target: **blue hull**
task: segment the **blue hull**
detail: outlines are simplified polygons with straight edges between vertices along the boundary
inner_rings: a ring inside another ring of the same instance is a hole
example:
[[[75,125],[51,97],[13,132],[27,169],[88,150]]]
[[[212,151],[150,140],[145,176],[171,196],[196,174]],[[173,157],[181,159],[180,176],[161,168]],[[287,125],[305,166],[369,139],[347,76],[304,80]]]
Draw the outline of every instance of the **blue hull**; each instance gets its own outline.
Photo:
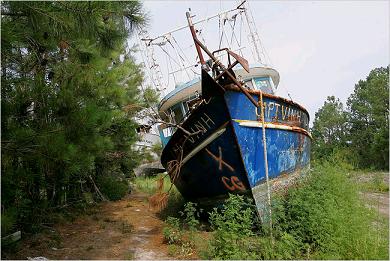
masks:
[[[169,141],[162,154],[162,163],[169,173],[174,184],[185,198],[203,203],[211,200],[225,197],[229,193],[252,193],[261,216],[266,204],[266,196],[264,157],[263,153],[262,128],[258,113],[253,105],[243,93],[232,89],[226,91],[223,95],[210,98],[208,102],[201,105],[188,117],[181,127],[197,135],[189,135],[180,130],[176,131]],[[299,105],[276,96],[266,95],[263,100],[265,106],[266,140],[270,183],[273,190],[283,187],[305,172],[309,168],[311,139],[308,129],[309,116],[306,110]],[[251,91],[252,97],[259,101],[259,93]]]

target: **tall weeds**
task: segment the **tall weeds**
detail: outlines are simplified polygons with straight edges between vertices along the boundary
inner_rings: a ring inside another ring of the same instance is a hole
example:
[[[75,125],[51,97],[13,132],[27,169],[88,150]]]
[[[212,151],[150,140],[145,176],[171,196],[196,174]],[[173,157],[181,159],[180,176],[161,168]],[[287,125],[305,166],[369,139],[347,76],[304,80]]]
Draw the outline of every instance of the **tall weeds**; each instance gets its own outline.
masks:
[[[274,240],[270,238],[268,234],[257,229],[256,219],[253,215],[253,210],[245,204],[244,199],[239,196],[231,195],[221,211],[214,210],[211,214],[211,220],[214,230],[214,239],[210,245],[209,258],[224,259],[389,259],[388,246],[388,222],[381,218],[364,205],[359,196],[356,184],[348,176],[348,168],[334,162],[328,162],[316,166],[312,173],[297,186],[290,188],[282,194],[274,194],[272,202],[274,224],[273,228]]]

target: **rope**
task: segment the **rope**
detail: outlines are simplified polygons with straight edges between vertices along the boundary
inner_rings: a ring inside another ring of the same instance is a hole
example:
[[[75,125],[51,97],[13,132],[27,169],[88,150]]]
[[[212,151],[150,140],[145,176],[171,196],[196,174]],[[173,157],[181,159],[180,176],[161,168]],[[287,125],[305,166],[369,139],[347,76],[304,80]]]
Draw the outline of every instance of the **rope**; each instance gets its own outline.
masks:
[[[264,109],[263,98],[263,93],[260,89],[260,101],[261,111],[262,131],[263,150],[264,158],[264,163],[266,178],[267,189],[268,207],[269,221],[270,231],[270,235],[273,243],[272,224],[272,219],[271,200],[271,196],[269,180],[268,165],[267,151],[265,129]]]
[[[160,84],[155,82],[152,71],[150,69],[152,65],[151,65],[150,61],[146,55],[145,53],[148,52],[147,48],[148,48],[145,43],[141,41],[140,36],[140,32],[139,32],[135,35],[137,35],[137,39],[139,44],[145,50],[141,51],[141,57],[145,67],[146,65],[149,69],[147,71],[148,76],[149,74],[149,78],[152,83],[156,89],[160,91],[161,90],[157,87],[163,88],[163,86],[159,86]],[[151,48],[153,48],[152,46]],[[144,90],[143,91],[144,93]]]
[[[179,50],[179,52],[178,52],[182,61],[184,70],[185,70],[187,74],[190,79],[191,81],[191,79],[188,73],[187,69],[185,65],[185,62],[189,64],[191,64],[190,60],[188,58],[183,50],[177,41],[175,37],[171,35],[172,38]],[[184,58],[180,55],[180,51],[184,57]],[[190,70],[194,73],[195,73],[193,69]]]
[[[235,31],[236,19],[238,14],[237,14],[233,17],[232,18],[234,21],[233,26],[230,21],[228,21],[232,31],[231,40],[231,45],[233,45],[233,40],[235,39],[238,46],[240,49],[241,45],[240,42],[239,42],[235,33]]]
[[[222,48],[221,47],[223,36],[224,32],[223,29],[221,34],[221,16],[219,16],[219,34],[220,38],[219,45],[218,49]]]
[[[167,39],[167,41],[171,46],[174,50],[176,54],[176,55],[179,59],[180,62],[181,60],[181,64],[179,65],[183,72],[183,69],[186,74],[189,80],[191,80],[191,78],[189,74],[188,73],[188,72],[185,67],[186,67],[184,63],[185,62],[184,58],[183,58],[175,47],[169,39]],[[175,42],[175,38],[171,35],[170,36]]]

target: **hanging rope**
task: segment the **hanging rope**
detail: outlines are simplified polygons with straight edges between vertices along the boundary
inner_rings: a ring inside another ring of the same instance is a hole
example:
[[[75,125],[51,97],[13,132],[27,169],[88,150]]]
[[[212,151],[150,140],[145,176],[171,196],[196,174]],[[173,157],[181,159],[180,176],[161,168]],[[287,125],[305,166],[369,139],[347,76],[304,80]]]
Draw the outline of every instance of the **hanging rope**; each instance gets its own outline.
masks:
[[[231,44],[229,45],[233,45],[233,40],[235,39],[238,46],[238,50],[241,46],[241,45],[237,38],[236,33],[235,35],[235,31],[236,19],[238,14],[234,14],[236,15],[232,16],[232,19],[234,22],[232,26],[231,21],[228,21],[232,31],[231,40]]]
[[[220,35],[219,45],[218,49],[221,49],[221,46],[224,32],[223,29],[221,31],[222,26],[221,28],[221,16],[217,16],[219,17],[219,37]]]
[[[273,243],[272,224],[272,219],[271,198],[271,194],[269,181],[268,164],[267,152],[266,137],[265,128],[266,130],[264,115],[263,93],[260,89],[260,97],[259,106],[261,107],[261,111],[262,131],[263,151],[264,160],[264,164],[266,179],[267,191],[268,207],[269,223],[270,231],[270,235]]]
[[[162,46],[158,45],[166,55],[167,56],[175,63],[176,63],[177,66],[181,67],[181,64],[177,61],[170,55],[168,51],[165,50]]]
[[[183,71],[185,72],[189,80],[191,80],[191,78],[186,69],[185,62],[184,64],[185,60],[184,59],[180,54],[172,43],[170,39],[167,38],[167,41],[171,46],[174,50],[176,54],[176,55],[179,59],[181,62],[181,64],[179,65],[182,70]],[[171,39],[174,39],[172,40],[176,41],[174,37],[171,35],[170,34]]]

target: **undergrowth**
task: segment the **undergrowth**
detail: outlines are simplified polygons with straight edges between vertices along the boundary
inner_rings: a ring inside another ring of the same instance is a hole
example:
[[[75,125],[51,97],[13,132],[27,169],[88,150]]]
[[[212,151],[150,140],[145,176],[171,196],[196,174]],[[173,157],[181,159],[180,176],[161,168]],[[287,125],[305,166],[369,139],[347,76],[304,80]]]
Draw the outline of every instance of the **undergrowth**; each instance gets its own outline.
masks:
[[[286,235],[294,239],[295,246],[290,256],[297,258],[305,257],[312,259],[388,259],[388,236],[375,230],[372,225],[377,220],[377,216],[360,201],[356,184],[349,179],[347,173],[336,165],[327,162],[316,167],[311,176],[297,187],[289,189],[286,194],[274,197],[273,204],[274,233],[277,240]]]
[[[114,201],[119,200],[125,196],[129,191],[129,185],[126,179],[122,179],[115,176],[107,175],[105,176],[101,176],[97,179],[97,183],[99,186],[102,193],[110,200]]]
[[[273,237],[271,238],[268,230],[262,230],[253,204],[242,196],[230,195],[222,208],[214,209],[209,215],[212,232],[208,233],[210,239],[206,245],[199,246],[194,235],[203,236],[205,231],[199,230],[197,211],[193,203],[187,203],[181,218],[175,217],[168,218],[164,234],[167,243],[176,247],[169,248],[184,253],[183,246],[191,249],[204,259],[383,259],[388,260],[389,256],[388,244],[389,240],[388,232],[389,228],[388,220],[366,207],[359,197],[359,187],[350,177],[349,173],[351,169],[347,165],[339,164],[335,161],[330,161],[314,167],[313,171],[298,184],[289,188],[283,192],[272,194],[272,201]]]
[[[181,218],[173,217],[167,217],[163,231],[164,240],[169,246],[168,250],[170,255],[177,258],[184,259],[195,259],[196,249],[196,244],[199,240],[199,235],[196,233],[200,227],[199,217],[201,210],[198,209],[196,204],[191,202],[185,203],[183,211],[179,212]]]
[[[150,177],[142,177],[142,176],[134,178],[133,181],[137,190],[148,194],[151,195],[155,193],[157,189],[157,180],[161,178],[162,177],[164,177],[164,183],[163,192],[167,192],[170,187],[171,183],[168,176],[165,174],[161,174],[156,176]]]

